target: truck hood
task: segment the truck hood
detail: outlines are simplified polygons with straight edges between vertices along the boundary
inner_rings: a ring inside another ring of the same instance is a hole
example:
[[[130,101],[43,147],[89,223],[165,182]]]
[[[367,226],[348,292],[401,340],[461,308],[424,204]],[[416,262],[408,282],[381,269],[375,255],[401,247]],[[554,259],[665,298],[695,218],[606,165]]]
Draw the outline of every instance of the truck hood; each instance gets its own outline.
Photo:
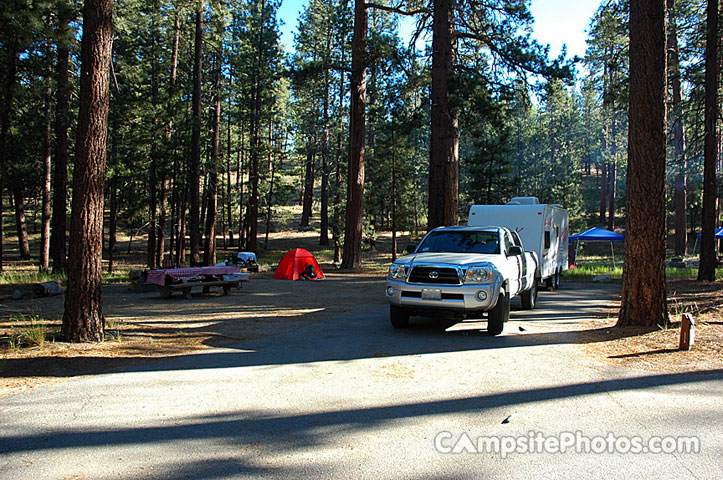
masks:
[[[486,262],[495,263],[499,260],[500,254],[480,254],[460,253],[438,252],[428,252],[408,255],[399,259],[398,262],[413,265],[423,263],[438,264],[436,265],[444,264],[466,266]]]

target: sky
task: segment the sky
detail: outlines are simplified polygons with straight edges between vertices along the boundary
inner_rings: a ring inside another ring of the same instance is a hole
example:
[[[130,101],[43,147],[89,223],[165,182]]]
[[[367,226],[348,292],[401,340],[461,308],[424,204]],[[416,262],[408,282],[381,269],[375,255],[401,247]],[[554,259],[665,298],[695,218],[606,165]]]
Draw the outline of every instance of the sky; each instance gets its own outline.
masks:
[[[585,57],[587,32],[590,19],[600,4],[602,0],[532,0],[530,9],[535,19],[533,36],[542,44],[550,44],[550,57],[555,58],[560,52],[563,44],[567,45],[568,57],[576,56]],[[296,30],[299,13],[309,0],[283,0],[279,12],[279,17],[285,24],[281,26],[282,42],[290,52],[293,43],[293,34]],[[401,25],[401,32],[404,37],[405,25]]]

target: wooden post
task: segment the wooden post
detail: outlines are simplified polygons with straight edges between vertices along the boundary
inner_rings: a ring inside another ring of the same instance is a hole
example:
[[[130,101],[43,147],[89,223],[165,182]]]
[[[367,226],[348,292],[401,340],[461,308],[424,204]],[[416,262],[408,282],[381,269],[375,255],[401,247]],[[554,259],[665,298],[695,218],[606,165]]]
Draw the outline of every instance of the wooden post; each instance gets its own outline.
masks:
[[[687,351],[691,349],[694,343],[695,333],[695,329],[696,323],[694,317],[688,313],[682,314],[680,335],[679,350],[685,350]]]

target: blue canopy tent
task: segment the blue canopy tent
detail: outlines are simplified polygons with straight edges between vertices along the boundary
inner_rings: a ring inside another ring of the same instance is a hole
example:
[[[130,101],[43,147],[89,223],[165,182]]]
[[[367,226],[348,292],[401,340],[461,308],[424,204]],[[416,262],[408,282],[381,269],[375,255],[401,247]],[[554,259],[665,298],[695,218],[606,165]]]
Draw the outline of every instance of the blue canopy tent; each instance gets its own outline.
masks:
[[[719,240],[723,240],[723,227],[716,229],[714,233],[714,239]],[[697,250],[698,241],[702,238],[702,234],[700,232],[697,236],[694,246],[693,252],[695,253]]]
[[[610,241],[611,249],[613,260],[613,266],[615,261],[613,242],[618,241],[624,241],[624,236],[605,229],[594,227],[583,232],[572,235],[568,238],[570,242],[575,242],[576,245],[574,258],[576,259],[579,246],[579,243],[583,241],[595,241],[599,242],[604,241]]]

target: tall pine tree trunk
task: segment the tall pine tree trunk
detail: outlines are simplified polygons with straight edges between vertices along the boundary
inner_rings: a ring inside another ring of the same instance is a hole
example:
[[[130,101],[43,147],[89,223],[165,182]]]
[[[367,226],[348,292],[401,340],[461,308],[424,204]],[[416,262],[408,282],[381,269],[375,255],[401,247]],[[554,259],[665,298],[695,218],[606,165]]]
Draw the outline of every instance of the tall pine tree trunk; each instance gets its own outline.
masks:
[[[235,247],[234,234],[234,226],[232,204],[232,190],[231,167],[232,146],[231,139],[231,123],[232,101],[231,96],[230,95],[228,101],[227,134],[226,165],[226,199],[227,219],[229,239],[229,247]],[[229,84],[233,86],[233,70],[232,65],[230,65]]]
[[[159,167],[157,138],[158,120],[157,109],[158,105],[158,75],[156,46],[158,41],[158,5],[157,0],[152,1],[151,24],[151,100],[152,112],[151,127],[151,144],[149,178],[148,188],[150,200],[149,211],[149,226],[147,242],[147,266],[152,269],[157,265],[156,244],[157,226],[158,195],[158,175],[157,177]]]
[[[329,193],[329,176],[330,172],[329,159],[329,96],[330,92],[329,77],[329,72],[327,68],[324,74],[323,122],[323,126],[321,152],[321,187],[320,198],[321,202],[320,219],[320,238],[319,245],[324,246],[328,246],[329,242],[328,232],[329,220],[328,215]],[[327,49],[330,49],[331,36],[329,33],[327,43]]]
[[[450,75],[453,71],[455,58],[454,19],[455,0],[433,0],[433,26],[431,82],[431,117],[428,216],[428,230],[443,225],[453,225],[457,224],[458,199],[458,172],[459,150],[458,109],[450,100]]]
[[[249,178],[251,191],[249,196],[248,213],[248,223],[247,250],[256,253],[257,249],[258,221],[259,183],[259,161],[261,145],[261,124],[262,96],[264,85],[262,85],[262,69],[265,61],[264,52],[264,44],[265,26],[263,21],[259,27],[257,48],[256,77],[254,83],[254,109],[253,109],[250,152],[251,153]]]
[[[665,262],[666,231],[665,226],[666,117],[666,55],[665,0],[632,0],[630,7],[630,79],[626,230],[621,309],[617,325],[665,326],[668,322],[666,295]]]
[[[110,79],[109,75],[112,45],[113,0],[86,0],[84,6],[78,124],[75,165],[73,175],[73,194],[68,265],[68,279],[61,333],[67,341],[102,341],[104,334],[104,319],[102,311],[102,274],[101,270],[103,215],[103,187],[105,171],[106,145]]]
[[[216,261],[216,228],[218,213],[218,176],[219,154],[220,123],[221,109],[221,97],[220,80],[221,58],[216,57],[217,64],[215,76],[213,127],[211,150],[211,157],[208,168],[207,211],[206,220],[204,262],[207,265],[215,265]]]
[[[341,205],[342,179],[341,163],[342,153],[343,119],[342,115],[339,115],[339,130],[337,134],[336,159],[335,166],[335,184],[333,214],[334,216],[332,234],[334,246],[334,253],[333,260],[337,265],[341,260],[341,249],[342,245],[341,241],[342,219]],[[339,100],[338,107],[340,112],[344,103],[344,73],[342,70],[339,75]],[[344,61],[343,48],[342,50],[342,65]]]
[[[704,163],[702,222],[702,229],[700,258],[697,281],[706,281],[711,282],[715,280],[715,269],[717,265],[717,257],[715,249],[716,205],[716,188],[717,132],[718,109],[717,92],[719,87],[718,38],[718,0],[708,0],[707,15],[705,66]]]
[[[43,162],[41,220],[41,242],[39,256],[39,267],[41,272],[49,270],[49,249],[50,233],[51,205],[52,143],[52,116],[51,93],[50,85],[48,87],[46,93],[45,127],[43,145]]]
[[[304,182],[302,206],[302,214],[299,228],[302,230],[309,226],[312,214],[313,200],[313,194],[315,178],[315,149],[316,151],[315,139],[310,133],[307,142],[307,146],[304,177]]]
[[[352,41],[352,68],[350,86],[351,95],[350,106],[350,126],[349,139],[350,149],[348,162],[346,220],[344,240],[343,257],[341,265],[341,269],[356,269],[362,266],[361,258],[365,168],[364,157],[366,89],[366,45],[368,22],[367,0],[355,0],[354,21],[354,29]]]
[[[202,25],[203,9],[203,1],[199,0],[197,4],[195,25],[194,59],[193,82],[192,118],[192,134],[190,164],[189,172],[190,204],[189,219],[191,264],[198,264],[200,260],[199,250],[200,244],[200,226],[199,222],[200,204],[199,192],[200,188],[201,137],[201,93],[202,73],[201,69],[203,33]]]

